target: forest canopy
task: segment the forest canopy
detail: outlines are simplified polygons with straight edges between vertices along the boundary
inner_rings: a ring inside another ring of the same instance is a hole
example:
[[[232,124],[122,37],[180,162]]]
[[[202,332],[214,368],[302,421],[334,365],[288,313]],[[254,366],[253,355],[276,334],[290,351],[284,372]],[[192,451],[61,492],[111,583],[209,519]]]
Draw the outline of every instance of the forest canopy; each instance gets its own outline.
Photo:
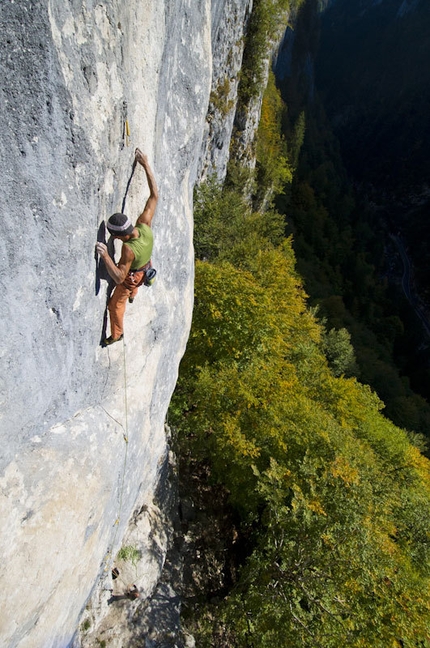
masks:
[[[198,629],[199,645],[215,646],[214,639],[220,632],[229,646],[356,646],[419,645],[416,640],[429,641],[429,583],[430,485],[429,463],[410,442],[408,434],[383,417],[381,401],[369,387],[337,373],[333,355],[336,345],[330,346],[331,366],[326,356],[326,332],[307,305],[301,279],[297,274],[291,240],[266,235],[268,222],[279,226],[279,217],[251,211],[240,194],[209,184],[203,187],[196,199],[197,247],[194,321],[170,415],[182,454],[208,466],[211,482],[222,485],[239,516],[242,530],[250,536],[250,549],[236,584],[213,612],[199,610]],[[339,354],[345,353],[345,337]]]
[[[215,595],[201,583],[186,609],[185,624],[201,647],[306,648],[338,648],[342,646],[373,648],[430,646],[430,462],[418,449],[426,447],[421,435],[415,433],[426,426],[426,404],[404,391],[402,414],[409,410],[415,426],[398,426],[384,415],[384,404],[376,390],[365,383],[361,369],[376,343],[375,364],[383,347],[388,368],[390,346],[403,329],[399,318],[382,310],[372,316],[371,302],[386,298],[364,247],[368,223],[362,225],[361,249],[356,249],[351,217],[355,209],[354,199],[336,165],[336,145],[296,103],[296,114],[289,114],[271,77],[264,97],[257,146],[257,163],[252,196],[244,195],[241,170],[231,166],[224,187],[211,180],[197,188],[195,199],[195,305],[191,333],[169,413],[186,496],[198,499],[203,490],[213,519],[234,539],[222,549],[225,563],[236,562],[222,590]],[[356,294],[355,310],[347,306],[355,284],[364,292]],[[321,303],[311,308],[304,281]],[[384,323],[379,337],[368,327],[379,319]],[[281,212],[275,209],[271,198],[275,192]],[[362,341],[357,359],[354,338]],[[245,85],[245,99],[249,99],[249,85]]]

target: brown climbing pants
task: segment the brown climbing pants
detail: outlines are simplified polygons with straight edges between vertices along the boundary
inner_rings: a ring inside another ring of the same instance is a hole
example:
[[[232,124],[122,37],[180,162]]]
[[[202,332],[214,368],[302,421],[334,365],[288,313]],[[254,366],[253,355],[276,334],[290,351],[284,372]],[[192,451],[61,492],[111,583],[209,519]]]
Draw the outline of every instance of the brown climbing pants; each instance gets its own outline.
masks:
[[[144,282],[146,269],[151,266],[148,264],[144,268],[136,271],[130,271],[128,275],[122,284],[117,285],[108,303],[108,308],[110,317],[111,335],[114,339],[118,339],[123,333],[123,322],[127,299],[134,298],[137,294],[139,286]]]

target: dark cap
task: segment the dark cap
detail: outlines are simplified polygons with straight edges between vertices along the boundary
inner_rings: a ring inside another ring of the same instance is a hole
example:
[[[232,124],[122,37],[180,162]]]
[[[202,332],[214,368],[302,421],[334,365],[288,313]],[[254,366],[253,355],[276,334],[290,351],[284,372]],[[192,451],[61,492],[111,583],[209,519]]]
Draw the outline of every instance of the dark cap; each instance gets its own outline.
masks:
[[[132,224],[126,215],[122,213],[116,213],[108,219],[107,228],[112,235],[117,236],[124,236],[128,235],[132,233],[134,228]]]

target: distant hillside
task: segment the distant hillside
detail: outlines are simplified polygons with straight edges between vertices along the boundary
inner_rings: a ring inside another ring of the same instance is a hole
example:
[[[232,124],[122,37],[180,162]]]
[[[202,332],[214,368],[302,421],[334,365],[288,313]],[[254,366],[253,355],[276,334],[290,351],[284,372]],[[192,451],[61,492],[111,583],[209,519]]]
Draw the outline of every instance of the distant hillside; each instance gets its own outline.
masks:
[[[400,195],[410,194],[411,190],[418,191],[428,180],[430,169],[430,124],[428,120],[428,111],[430,103],[430,3],[424,2],[414,3],[415,8],[407,11],[407,3],[397,0],[367,3],[357,0],[340,0],[323,14],[320,47],[316,65],[316,81],[329,117],[340,140],[344,161],[354,177]]]
[[[430,195],[429,185],[430,167],[430,122],[428,118],[430,105],[430,3],[420,0],[384,0],[379,2],[358,0],[339,0],[322,14],[319,51],[316,60],[316,84],[326,112],[339,141],[343,161],[360,194],[382,209],[382,215],[393,230],[401,229],[409,248],[409,253],[414,266],[414,277],[421,297],[429,301],[430,274],[428,268],[430,229],[428,214]]]
[[[399,14],[401,2],[336,2],[324,13],[319,12],[317,0],[307,0],[293,29],[287,30],[276,61],[277,81],[288,109],[282,125],[296,168],[292,185],[277,200],[277,207],[286,215],[288,231],[292,233],[299,272],[305,278],[305,287],[313,305],[317,305],[331,327],[346,327],[351,334],[360,370],[360,379],[374,388],[386,404],[386,413],[399,425],[427,432],[427,420],[415,421],[407,404],[414,400],[420,412],[424,411],[409,388],[427,398],[429,381],[428,342],[422,325],[406,298],[402,288],[403,263],[389,233],[401,230],[409,258],[413,263],[413,279],[422,296],[427,285],[427,204],[417,206],[420,166],[402,143],[403,139],[409,144],[408,128],[425,129],[418,115],[410,124],[395,109],[389,116],[388,105],[377,97],[395,91],[389,81],[395,75],[389,62],[389,53],[395,51],[394,34],[398,33],[398,41],[413,42],[408,29],[416,28],[416,42],[427,48],[419,23],[418,4],[407,13]],[[385,105],[391,123],[403,119],[406,128],[391,128],[390,149],[372,140],[384,135],[379,120]],[[422,60],[421,67],[403,84],[405,96],[418,86],[419,75],[429,75]],[[403,157],[407,157],[414,183],[402,168]],[[424,157],[428,151],[423,145],[419,154]],[[391,169],[399,175],[397,181],[391,173]],[[414,54],[418,66],[419,51]]]

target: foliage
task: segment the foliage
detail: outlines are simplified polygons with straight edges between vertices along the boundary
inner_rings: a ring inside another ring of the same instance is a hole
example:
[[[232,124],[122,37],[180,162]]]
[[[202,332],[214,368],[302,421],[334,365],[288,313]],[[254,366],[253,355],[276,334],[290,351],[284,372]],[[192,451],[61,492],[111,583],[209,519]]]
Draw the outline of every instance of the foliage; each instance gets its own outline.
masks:
[[[91,625],[91,620],[88,618],[81,623],[80,630],[85,633],[90,629]]]
[[[258,228],[265,216],[253,214],[230,189],[227,201],[217,186],[211,183],[197,194],[197,249],[205,249],[205,260],[196,261],[194,320],[169,419],[177,431],[182,454],[208,464],[212,479],[226,488],[250,539],[249,554],[237,583],[220,605],[199,608],[198,621],[192,629],[201,646],[267,646],[280,645],[312,647],[412,645],[430,640],[429,557],[430,517],[430,464],[409,441],[408,435],[381,415],[382,404],[374,392],[352,378],[336,377],[339,367],[351,361],[349,335],[342,331],[326,333],[306,304],[306,298],[296,267],[290,238],[278,244],[266,238]],[[332,369],[322,351],[327,348]],[[220,233],[224,222],[229,234]]]
[[[130,545],[126,545],[121,547],[117,555],[117,559],[126,562],[131,562],[133,566],[136,566],[141,556],[140,551],[134,546]]]
[[[253,212],[241,192],[231,188],[224,190],[214,177],[195,191],[194,208],[195,236],[194,241],[196,257],[203,260],[213,260],[217,258],[221,260],[229,260],[240,255],[245,240],[248,247],[247,257],[261,247],[273,245],[281,242],[284,235],[284,228],[283,217],[274,211],[258,212]]]
[[[243,105],[247,105],[252,98],[260,93],[266,66],[266,61],[270,54],[270,50],[276,37],[284,27],[279,18],[284,14],[297,9],[302,0],[254,0],[252,12],[249,20],[239,89],[240,99]]]
[[[231,89],[231,83],[229,79],[225,78],[224,80],[219,82],[216,89],[211,92],[210,99],[210,104],[216,109],[220,111],[223,116],[227,115],[234,105],[234,100],[229,97]]]
[[[429,129],[423,127],[429,101],[429,69],[427,62],[430,52],[427,36],[430,24],[429,3],[418,3],[416,9],[396,18],[390,3],[384,3],[363,14],[357,1],[353,0],[341,9],[337,4],[330,7],[322,21],[320,54],[318,59],[316,82],[324,91],[324,106],[328,114],[345,114],[346,118],[336,122],[335,130],[340,142],[343,162],[356,182],[360,194],[366,194],[361,209],[371,209],[374,202],[379,206],[371,224],[373,231],[379,220],[384,220],[391,231],[401,231],[414,269],[414,284],[425,301],[428,288],[428,209],[424,195],[418,200],[419,188],[426,184],[429,171]],[[413,389],[429,399],[429,368],[430,350],[421,326],[407,315],[401,293],[390,300],[397,302],[394,314],[402,320],[403,332],[398,334],[394,342],[395,359],[403,374],[408,375]],[[398,253],[386,244],[387,265],[380,269],[389,277]],[[422,339],[424,343],[417,354],[412,351],[413,346],[419,347]],[[399,394],[395,398],[411,398],[411,393]],[[361,42],[359,49],[352,43]],[[382,326],[377,334],[382,338]],[[400,407],[390,407],[398,413]]]
[[[288,103],[289,110],[283,114],[282,127],[296,172],[292,183],[287,184],[284,193],[275,197],[275,206],[287,219],[286,233],[292,234],[299,273],[303,277],[311,305],[317,306],[329,329],[345,329],[350,333],[358,369],[349,370],[378,392],[386,406],[386,414],[398,425],[428,436],[430,428],[430,406],[425,399],[430,395],[428,378],[429,352],[428,345],[416,352],[417,341],[422,339],[422,325],[413,314],[394,279],[396,275],[401,276],[401,270],[394,268],[398,254],[389,241],[386,224],[366,203],[358,200],[346,175],[338,142],[333,134],[318,93],[312,88],[312,103],[308,99],[309,84],[301,62],[309,55],[318,39],[317,28],[313,28],[312,5],[310,1],[303,8],[296,26],[295,39],[296,48],[292,55],[292,74],[287,83],[282,82],[282,96]],[[355,84],[354,77],[348,74],[347,84]],[[360,112],[361,123],[366,123]]]
[[[323,349],[334,375],[339,376],[343,374],[347,376],[357,375],[358,371],[354,349],[351,343],[351,337],[349,333],[344,327],[339,330],[333,329],[324,334]]]
[[[286,184],[292,181],[292,170],[288,160],[288,154],[285,139],[280,135],[283,113],[285,108],[275,82],[273,73],[269,73],[269,79],[262,103],[261,116],[257,136],[257,184],[258,190],[255,203],[260,206],[271,193],[282,193]]]
[[[302,648],[430,646],[430,463],[419,451],[425,447],[421,436],[397,427],[382,415],[383,403],[373,389],[357,381],[356,352],[362,369],[380,375],[403,328],[401,317],[386,310],[386,292],[375,276],[373,260],[366,252],[373,240],[369,224],[354,228],[355,204],[337,159],[336,143],[297,105],[285,142],[277,131],[286,118],[274,87],[268,88],[262,113],[258,149],[260,170],[269,169],[270,182],[255,191],[257,211],[243,198],[244,171],[237,166],[223,189],[212,179],[195,194],[195,303],[192,329],[169,414],[182,460],[198,461],[215,486],[227,493],[236,515],[239,535],[247,540],[239,574],[226,596],[200,603],[188,622],[199,646],[270,648],[274,645]],[[289,225],[285,239],[283,218],[275,210],[263,211],[266,187],[283,176],[271,167],[278,155],[298,171],[291,185],[278,202],[288,209]],[[306,269],[306,286],[319,298],[322,316],[330,322],[329,332],[308,305],[300,273]],[[406,389],[396,405],[413,416],[424,407]],[[259,1],[249,33],[265,24],[262,12],[277,3]],[[293,243],[301,258],[298,273]],[[397,387],[395,370],[387,382]]]

